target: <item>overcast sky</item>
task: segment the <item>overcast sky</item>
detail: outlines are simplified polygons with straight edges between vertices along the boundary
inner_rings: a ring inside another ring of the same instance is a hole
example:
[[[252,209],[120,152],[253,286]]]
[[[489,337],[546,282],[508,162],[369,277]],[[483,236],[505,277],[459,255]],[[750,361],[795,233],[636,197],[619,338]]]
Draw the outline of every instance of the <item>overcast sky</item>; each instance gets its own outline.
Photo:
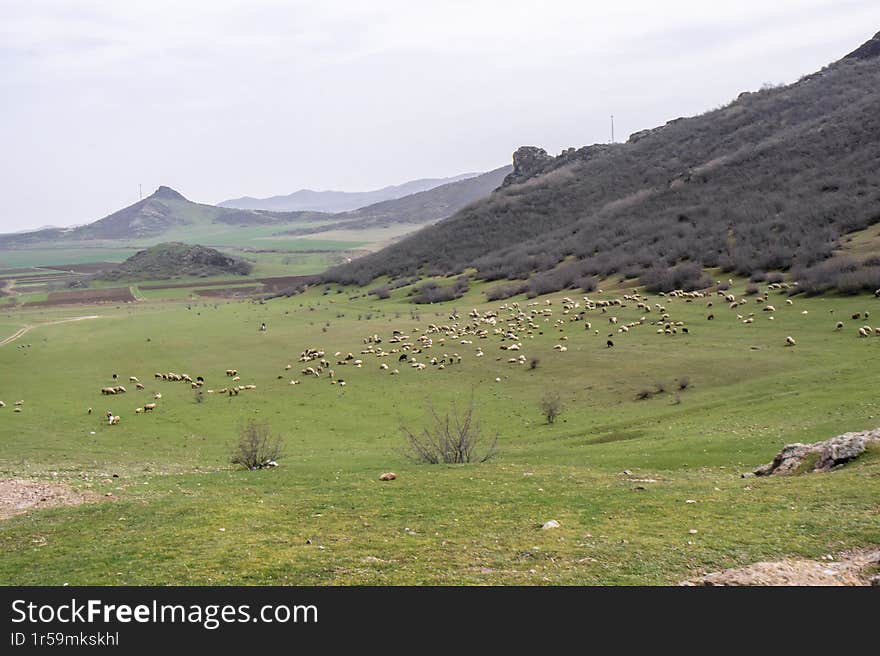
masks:
[[[284,194],[303,188],[361,191],[424,177],[439,177],[503,166],[518,145],[539,145],[554,154],[564,148],[609,140],[609,115],[614,114],[618,141],[638,130],[706,111],[764,83],[791,82],[843,56],[880,31],[880,3],[876,0],[692,0],[532,1],[506,0],[425,1],[402,0],[334,1],[209,0],[205,2],[113,0],[0,0],[0,231],[90,222],[137,200],[140,183],[146,196],[163,183],[196,201],[214,203],[233,197]]]

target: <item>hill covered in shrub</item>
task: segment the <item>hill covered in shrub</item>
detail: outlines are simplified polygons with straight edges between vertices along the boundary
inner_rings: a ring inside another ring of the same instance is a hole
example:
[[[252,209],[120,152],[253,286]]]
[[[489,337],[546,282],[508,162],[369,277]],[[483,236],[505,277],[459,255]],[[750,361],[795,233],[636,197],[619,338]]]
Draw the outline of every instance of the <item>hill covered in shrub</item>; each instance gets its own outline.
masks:
[[[226,255],[214,249],[198,245],[190,245],[177,242],[160,243],[137,253],[111,271],[101,274],[98,278],[108,280],[157,280],[185,276],[204,277],[218,275],[247,275],[252,270],[252,265],[246,261]]]
[[[675,119],[660,127],[632,134],[626,143],[571,148],[554,157],[537,147],[523,147],[514,154],[514,168],[498,191],[445,220],[424,229],[379,252],[327,271],[325,280],[364,285],[379,276],[452,275],[474,267],[477,279],[525,281],[542,292],[591,284],[595,276],[632,278],[654,289],[703,286],[706,266],[753,277],[783,271],[817,289],[835,287],[846,278],[848,290],[880,288],[880,268],[876,258],[856,259],[842,267],[828,262],[844,236],[880,222],[880,111],[880,33],[850,55],[793,84],[744,93],[727,105],[696,117]]]

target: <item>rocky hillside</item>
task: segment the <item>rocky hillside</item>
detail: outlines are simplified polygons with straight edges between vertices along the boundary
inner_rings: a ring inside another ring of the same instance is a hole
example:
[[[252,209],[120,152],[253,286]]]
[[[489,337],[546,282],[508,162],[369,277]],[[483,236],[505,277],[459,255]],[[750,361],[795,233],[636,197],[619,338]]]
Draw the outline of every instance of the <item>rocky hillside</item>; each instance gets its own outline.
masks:
[[[880,257],[827,262],[846,234],[880,222],[880,178],[876,175],[880,149],[880,34],[851,54],[792,85],[743,93],[728,105],[696,117],[675,119],[660,127],[633,134],[625,144],[605,144],[569,149],[554,157],[537,147],[520,148],[514,156],[514,167],[503,187],[482,201],[379,252],[328,272],[326,279],[364,284],[380,275],[452,274],[474,266],[482,279],[528,279],[537,292],[589,284],[595,275],[635,278],[658,289],[702,285],[704,266],[758,277],[782,270],[818,289],[832,285],[850,291],[880,287]]]
[[[214,249],[196,245],[189,245],[178,242],[160,243],[135,254],[112,271],[100,274],[99,279],[110,280],[158,280],[185,276],[246,275],[251,272],[251,265],[244,261],[224,254]]]

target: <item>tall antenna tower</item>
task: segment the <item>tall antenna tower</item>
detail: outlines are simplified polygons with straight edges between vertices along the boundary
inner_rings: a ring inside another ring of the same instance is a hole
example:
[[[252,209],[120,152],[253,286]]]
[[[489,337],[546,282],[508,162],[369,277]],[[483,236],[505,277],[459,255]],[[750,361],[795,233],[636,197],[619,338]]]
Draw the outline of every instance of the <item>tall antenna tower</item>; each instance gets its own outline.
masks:
[[[614,126],[614,117],[612,113],[611,115],[611,143],[615,143]]]
[[[139,200],[142,200],[142,186],[139,182]]]

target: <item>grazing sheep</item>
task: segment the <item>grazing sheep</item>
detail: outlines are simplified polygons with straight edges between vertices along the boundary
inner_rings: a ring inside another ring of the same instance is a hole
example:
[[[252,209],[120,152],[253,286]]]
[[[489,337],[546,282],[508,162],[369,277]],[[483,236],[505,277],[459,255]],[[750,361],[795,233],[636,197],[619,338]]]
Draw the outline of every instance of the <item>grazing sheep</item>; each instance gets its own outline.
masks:
[[[715,314],[710,314],[707,316],[707,320],[713,320],[715,318],[714,315]]]
[[[139,407],[135,409],[135,413],[138,414],[140,414],[144,412],[144,408],[140,407]]]
[[[130,376],[129,378],[129,382],[139,383],[139,379],[135,376]]]
[[[842,321],[838,321],[835,328],[836,330],[840,330],[844,327],[844,323]]]
[[[237,375],[237,370],[233,369],[227,369],[225,373],[226,373],[227,376],[232,377]]]
[[[136,384],[136,389],[140,390],[144,390],[145,388],[145,387],[142,383],[138,382]]]
[[[861,317],[861,313],[857,312],[851,315],[851,319],[855,320],[859,320]]]
[[[794,338],[790,336],[786,336],[786,345],[788,346],[792,346],[796,345],[796,342]]]
[[[162,398],[162,394],[160,393],[155,393],[154,395],[154,399],[158,400]]]
[[[113,395],[117,394],[117,390],[113,387],[103,387],[100,392],[104,395]]]
[[[861,338],[867,338],[869,334],[869,332],[864,328],[866,327],[862,327],[858,329],[858,337]]]
[[[236,375],[231,379],[235,382],[236,381],[240,381],[241,377]]]
[[[614,347],[614,345],[613,341],[609,339],[606,343],[606,347],[609,348]]]
[[[119,424],[120,420],[120,417],[118,416],[113,415],[112,411],[107,411],[108,424],[111,425]]]
[[[0,401],[0,408],[2,408],[6,407],[6,404],[2,401]],[[91,412],[91,409],[90,410]]]
[[[146,404],[143,406],[145,414],[147,412],[153,411],[156,407],[157,404],[155,402],[153,403]]]

